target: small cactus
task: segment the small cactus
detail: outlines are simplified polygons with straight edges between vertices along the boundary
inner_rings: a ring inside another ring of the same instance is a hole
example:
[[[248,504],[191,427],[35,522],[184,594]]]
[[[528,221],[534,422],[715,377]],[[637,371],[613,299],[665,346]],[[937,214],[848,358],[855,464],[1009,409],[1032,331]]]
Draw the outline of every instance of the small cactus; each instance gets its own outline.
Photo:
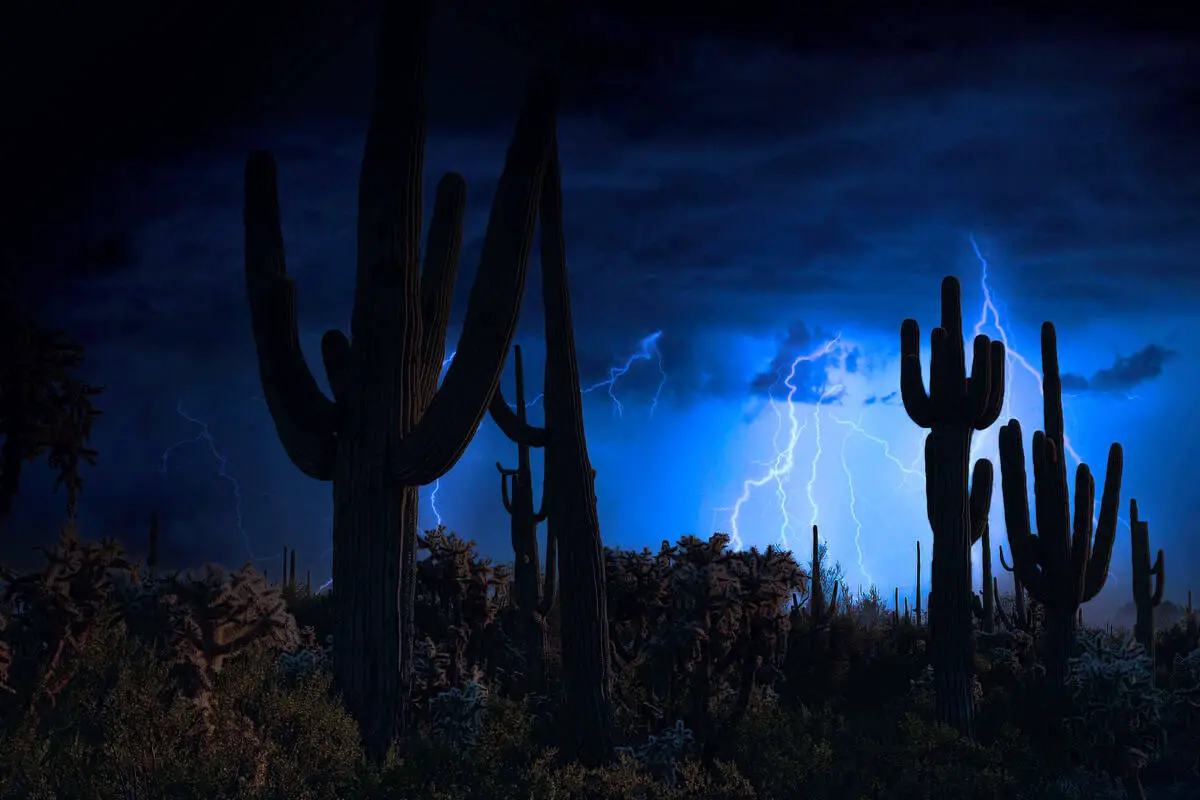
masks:
[[[1153,662],[1155,655],[1155,628],[1154,611],[1162,602],[1165,578],[1164,552],[1159,548],[1155,561],[1151,566],[1148,523],[1139,518],[1136,499],[1131,499],[1130,506],[1131,553],[1133,576],[1133,593],[1136,610],[1135,637]],[[1154,577],[1152,589],[1150,577]]]

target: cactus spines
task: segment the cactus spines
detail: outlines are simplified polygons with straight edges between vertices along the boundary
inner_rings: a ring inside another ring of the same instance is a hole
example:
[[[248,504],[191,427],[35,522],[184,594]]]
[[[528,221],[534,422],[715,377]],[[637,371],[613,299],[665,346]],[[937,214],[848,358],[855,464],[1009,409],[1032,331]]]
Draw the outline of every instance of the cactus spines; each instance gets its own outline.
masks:
[[[1049,658],[1047,672],[1054,685],[1062,687],[1074,642],[1076,610],[1097,595],[1107,580],[1116,527],[1123,467],[1123,448],[1115,442],[1110,448],[1100,512],[1093,539],[1094,480],[1089,467],[1081,462],[1076,471],[1073,526],[1067,472],[1061,385],[1054,325],[1048,322],[1042,325],[1041,342],[1043,369],[1044,429],[1033,436],[1033,456],[1037,533],[1031,531],[1025,462],[1020,423],[1014,419],[1000,429],[999,440],[1005,520],[1015,574],[1033,599],[1045,607]]]
[[[541,199],[541,243],[542,291],[545,314],[544,426],[540,428],[521,423],[497,390],[489,410],[498,427],[514,442],[545,447],[544,509],[546,514],[548,544],[557,547],[562,637],[562,662],[569,720],[573,723],[577,755],[584,764],[597,764],[610,757],[612,744],[611,663],[604,560],[595,493],[595,471],[591,465],[585,436],[580,380],[572,318],[562,218],[562,187],[556,148],[552,149]]]
[[[337,649],[335,676],[350,713],[359,721],[369,755],[383,757],[407,711],[418,486],[433,482],[453,466],[473,438],[497,386],[517,326],[547,156],[552,142],[555,100],[551,81],[538,79],[526,97],[496,193],[456,355],[441,387],[437,388],[461,241],[465,191],[462,177],[449,174],[439,183],[423,269],[420,254],[422,172],[427,121],[426,80],[431,2],[384,1],[374,92],[359,181],[356,282],[349,339],[339,330],[326,333],[321,347],[333,399],[321,393],[300,349],[294,287],[286,272],[274,161],[266,151],[251,153],[246,166],[245,217],[246,280],[264,395],[282,445],[297,468],[314,479],[332,481],[334,502],[333,567]]]
[[[925,444],[927,508],[933,537],[932,599],[928,609],[936,705],[939,719],[970,737],[973,733],[972,665],[973,651],[971,544],[973,534],[968,484],[972,432],[986,429],[998,419],[1003,403],[1005,379],[1005,347],[983,335],[975,337],[971,375],[967,377],[961,308],[961,287],[954,277],[946,277],[941,284],[941,325],[931,333],[932,350],[929,391],[925,389],[920,356],[920,329],[915,319],[906,319],[901,326],[901,396],[908,415],[919,427],[931,429]]]
[[[1155,561],[1151,565],[1148,522],[1139,518],[1137,500],[1131,498],[1130,507],[1131,554],[1133,577],[1133,595],[1136,608],[1135,638],[1141,643],[1152,661],[1155,656],[1155,628],[1154,611],[1162,602],[1165,579],[1164,552],[1159,548]]]
[[[543,621],[554,600],[557,549],[554,539],[548,536],[546,567],[543,586],[539,586],[541,575],[537,528],[546,519],[544,498],[541,509],[535,510],[533,495],[530,450],[530,445],[518,440],[518,467],[512,470],[506,469],[498,461],[496,467],[500,474],[501,500],[510,517],[511,544],[515,555],[514,580],[518,621],[518,637],[524,648],[528,673],[536,685],[542,681],[545,642]],[[528,426],[521,346],[513,346],[515,380],[515,414],[521,426]]]

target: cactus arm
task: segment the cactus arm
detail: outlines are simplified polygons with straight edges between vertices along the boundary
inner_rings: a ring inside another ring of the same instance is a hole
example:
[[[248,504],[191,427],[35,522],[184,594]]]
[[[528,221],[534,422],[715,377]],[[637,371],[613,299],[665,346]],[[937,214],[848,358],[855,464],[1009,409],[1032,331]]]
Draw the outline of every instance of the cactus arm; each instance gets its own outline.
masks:
[[[924,383],[920,353],[920,331],[918,322],[914,319],[905,319],[901,326],[901,394],[904,407],[911,420],[920,427],[928,429],[932,427],[934,415],[932,403]]]
[[[1084,583],[1084,601],[1090,600],[1095,597],[1104,586],[1108,575],[1118,522],[1118,514],[1123,473],[1123,447],[1115,442],[1110,447],[1103,491],[1094,540]]]
[[[550,80],[535,81],[521,114],[493,205],[478,272],[469,297],[467,312],[455,357],[442,384],[433,397],[419,423],[388,455],[392,480],[401,485],[425,485],[443,476],[461,457],[487,411],[497,389],[508,352],[515,335],[527,275],[544,174],[554,134],[555,93]]]
[[[306,362],[299,342],[295,286],[287,274],[277,192],[275,163],[269,153],[257,150],[248,157],[245,175],[245,271],[252,323],[264,396],[281,442],[293,463],[305,474],[319,480],[331,480],[336,442],[336,410],[333,403],[322,393]]]
[[[980,348],[979,343],[980,337],[976,337],[975,360],[981,360],[981,351],[988,364],[987,375],[988,392],[984,394],[974,426],[976,430],[985,430],[997,421],[1003,410],[1006,374],[1005,373],[1006,353],[1003,341],[991,341],[986,348]]]
[[[1000,428],[999,447],[1001,464],[1003,501],[1006,530],[1012,553],[1012,568],[1017,579],[1035,596],[1044,597],[1048,587],[1045,579],[1037,564],[1038,541],[1036,536],[1031,532],[1025,460],[1020,423],[1014,419]]]
[[[510,440],[518,444],[533,447],[544,447],[546,442],[546,433],[545,428],[521,422],[515,413],[506,402],[498,387],[489,406],[489,413],[493,421]]]
[[[546,521],[547,517],[545,506],[545,500],[544,489],[543,492],[543,498],[541,506],[534,516],[534,524],[537,525]]]
[[[455,173],[446,173],[438,184],[432,220],[427,242],[425,262],[421,280],[421,297],[423,332],[422,355],[422,384],[432,393],[441,374],[446,348],[446,334],[451,314],[452,301],[463,234],[463,220],[465,212],[466,186],[463,177]]]
[[[989,514],[992,501],[994,478],[993,466],[990,460],[981,458],[975,462],[970,489],[969,503],[971,523],[971,542],[972,546],[981,539],[989,521]]]
[[[514,470],[507,470],[503,468],[500,462],[496,462],[496,467],[500,474],[500,481],[503,506],[508,513],[512,514],[512,508],[509,487],[509,478],[514,477],[518,472]]]
[[[336,402],[344,402],[350,381],[350,343],[341,331],[335,329],[326,332],[321,341],[322,355],[330,388]]]
[[[999,553],[999,559],[1003,569],[1011,573],[1014,571],[1012,566],[1006,561],[1003,552],[1003,547],[999,545],[998,549]]]
[[[1159,549],[1153,566],[1151,572],[1155,578],[1155,586],[1151,602],[1151,607],[1156,607],[1161,604],[1165,583],[1165,571],[1164,554],[1163,550]]]
[[[1074,499],[1074,518],[1071,551],[1070,577],[1074,584],[1073,594],[1081,602],[1086,586],[1086,578],[1092,544],[1095,485],[1090,470],[1086,464],[1081,463],[1077,466]]]

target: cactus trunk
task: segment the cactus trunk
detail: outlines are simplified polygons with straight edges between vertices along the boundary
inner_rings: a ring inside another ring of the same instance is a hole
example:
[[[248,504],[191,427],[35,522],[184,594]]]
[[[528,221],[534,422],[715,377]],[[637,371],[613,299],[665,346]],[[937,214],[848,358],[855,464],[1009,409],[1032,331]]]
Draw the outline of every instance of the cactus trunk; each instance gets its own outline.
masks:
[[[932,354],[929,391],[925,387],[920,358],[920,329],[915,319],[905,319],[901,329],[901,397],[912,422],[931,431],[925,442],[927,510],[933,536],[932,591],[928,609],[931,656],[938,718],[969,737],[973,736],[972,658],[973,648],[971,549],[974,533],[972,514],[981,507],[985,519],[991,491],[990,461],[977,462],[975,486],[968,485],[972,432],[988,428],[999,416],[1004,395],[1005,355],[1003,344],[981,335],[975,338],[972,372],[967,378],[961,309],[961,289],[957,280],[947,276],[941,287],[941,324],[931,335]],[[986,463],[986,488],[981,471]],[[985,488],[988,502],[982,502]]]
[[[553,133],[554,93],[548,82],[536,81],[521,113],[498,187],[454,362],[438,389],[462,230],[466,190],[460,176],[448,175],[439,184],[422,271],[420,241],[430,2],[384,1],[377,57],[375,91],[360,174],[357,271],[350,340],[339,330],[326,333],[321,347],[333,400],[321,393],[300,349],[294,287],[286,271],[273,158],[262,150],[249,156],[246,171],[246,279],[264,395],[281,441],[293,463],[308,476],[334,484],[333,558],[336,678],[348,709],[360,724],[368,754],[378,761],[402,728],[407,708],[406,674],[411,648],[418,487],[435,481],[456,463],[473,437],[495,391],[517,326],[544,171]]]

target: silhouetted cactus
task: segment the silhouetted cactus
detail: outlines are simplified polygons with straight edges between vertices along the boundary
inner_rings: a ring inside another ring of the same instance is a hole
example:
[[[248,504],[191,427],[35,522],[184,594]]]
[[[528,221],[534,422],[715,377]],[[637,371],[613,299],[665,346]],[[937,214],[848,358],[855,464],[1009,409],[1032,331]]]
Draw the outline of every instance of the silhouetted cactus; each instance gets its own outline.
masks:
[[[517,638],[521,642],[525,655],[527,673],[534,686],[541,686],[543,678],[546,625],[544,620],[554,601],[557,551],[555,539],[548,535],[546,562],[543,586],[537,532],[538,525],[546,519],[544,487],[542,508],[535,511],[531,470],[530,445],[517,441],[518,465],[514,470],[505,469],[498,461],[502,502],[510,517],[511,544],[514,552],[514,578],[517,619]],[[527,425],[526,402],[521,346],[513,346],[515,381],[515,415],[522,426]]]
[[[1001,429],[999,439],[1005,519],[1015,573],[1027,590],[1045,609],[1048,641],[1047,673],[1053,685],[1062,687],[1075,639],[1075,618],[1080,605],[1093,599],[1106,583],[1115,535],[1123,465],[1123,449],[1116,442],[1110,447],[1104,490],[1093,544],[1094,479],[1087,465],[1081,462],[1076,472],[1073,528],[1067,472],[1061,385],[1054,325],[1047,321],[1042,327],[1043,401],[1045,431],[1036,432],[1033,439],[1034,484],[1038,533],[1031,532],[1025,461],[1020,423],[1015,418]]]
[[[595,493],[595,471],[591,466],[586,443],[579,372],[571,310],[562,218],[562,187],[556,148],[550,157],[541,198],[541,267],[547,353],[544,376],[544,428],[522,425],[499,391],[492,397],[491,414],[498,426],[513,442],[545,447],[544,507],[548,529],[547,536],[557,544],[562,636],[562,659],[568,718],[573,725],[578,753],[583,763],[596,764],[611,757],[611,670],[604,560]]]
[[[999,546],[999,559],[1003,569],[1013,574],[1014,594],[1014,615],[1007,625],[1011,630],[1029,630],[1030,618],[1026,603],[1025,591],[1018,576],[1011,565],[1006,562],[1003,552],[1003,547]],[[1001,609],[1000,614],[1005,613]],[[996,608],[1000,608],[999,603]]]
[[[1135,638],[1142,645],[1152,662],[1155,657],[1155,626],[1154,611],[1161,604],[1165,582],[1164,552],[1159,548],[1155,561],[1151,566],[1148,522],[1139,518],[1137,499],[1130,499],[1131,556],[1133,595],[1136,608]]]
[[[972,546],[981,541],[982,581],[982,589],[979,595],[980,601],[978,613],[982,631],[986,633],[993,633],[995,629],[995,606],[992,590],[993,577],[992,570],[989,516],[994,484],[993,466],[990,461],[982,458],[976,461],[972,477],[971,492],[971,536]]]
[[[439,182],[423,271],[420,264],[421,192],[427,116],[425,89],[429,44],[430,1],[387,0],[383,7],[373,103],[360,175],[356,282],[350,340],[339,330],[328,331],[321,344],[333,402],[320,391],[300,349],[294,288],[286,272],[273,158],[266,152],[253,152],[246,166],[246,277],[264,395],[281,441],[294,464],[311,478],[333,481],[334,512],[333,597],[337,619],[335,673],[349,711],[359,720],[370,757],[381,758],[404,720],[412,634],[411,616],[419,486],[434,482],[457,462],[473,437],[495,391],[517,326],[544,171],[553,133],[554,93],[547,80],[536,81],[521,113],[497,191],[455,359],[438,389],[462,232],[465,187],[461,176],[449,174]]]
[[[916,541],[916,576],[915,599],[915,622],[919,627],[922,623],[922,583],[921,544],[919,540]]]
[[[0,527],[6,521],[20,486],[23,466],[45,456],[49,467],[56,473],[55,488],[66,487],[68,516],[73,517],[77,497],[84,483],[80,468],[83,464],[94,465],[97,452],[87,447],[94,421],[101,414],[91,403],[104,389],[80,380],[74,375],[84,360],[84,347],[64,332],[47,328],[35,322],[20,304],[15,288],[6,279],[0,287],[0,439]]]
[[[926,487],[928,515],[933,535],[932,598],[929,609],[931,651],[938,718],[966,734],[973,735],[972,664],[973,653],[971,544],[973,504],[967,491],[972,432],[986,429],[998,419],[1004,398],[1005,352],[1003,344],[982,335],[975,337],[971,377],[966,376],[960,285],[954,277],[946,277],[941,284],[942,324],[931,333],[930,391],[925,388],[920,359],[920,332],[917,320],[905,319],[901,329],[901,396],[908,415],[919,427],[932,429],[925,442]]]
[[[819,542],[818,526],[814,524],[812,528],[812,549],[809,609],[809,623],[814,634],[828,625],[836,609],[840,582],[836,580],[832,581],[832,588],[826,601],[826,589],[822,578],[821,569],[824,553]]]

